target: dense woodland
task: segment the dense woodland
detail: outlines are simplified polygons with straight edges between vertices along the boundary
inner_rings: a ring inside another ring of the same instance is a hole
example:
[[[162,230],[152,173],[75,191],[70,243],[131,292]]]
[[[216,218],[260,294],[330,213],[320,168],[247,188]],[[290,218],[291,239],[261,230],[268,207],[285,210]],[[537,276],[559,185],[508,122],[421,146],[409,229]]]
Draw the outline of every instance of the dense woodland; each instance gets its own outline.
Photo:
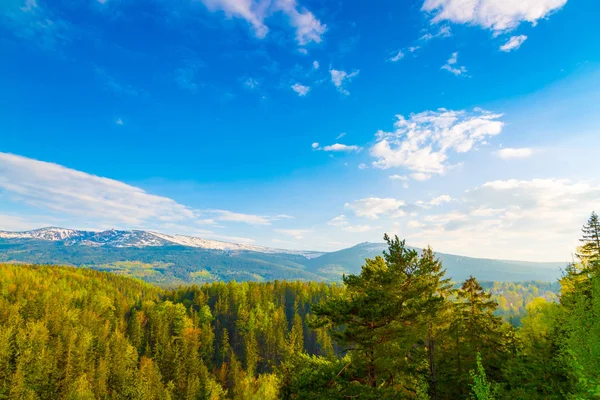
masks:
[[[385,237],[389,248],[382,257],[366,260],[360,274],[345,276],[341,285],[311,282],[217,283],[166,290],[122,276],[79,268],[5,264],[0,266],[0,399],[488,399],[600,399],[600,222],[594,213],[584,227],[576,262],[566,268],[557,297],[555,284],[527,283],[523,284],[479,283],[474,276],[459,284],[450,281],[442,264],[429,247],[418,254],[396,238]]]

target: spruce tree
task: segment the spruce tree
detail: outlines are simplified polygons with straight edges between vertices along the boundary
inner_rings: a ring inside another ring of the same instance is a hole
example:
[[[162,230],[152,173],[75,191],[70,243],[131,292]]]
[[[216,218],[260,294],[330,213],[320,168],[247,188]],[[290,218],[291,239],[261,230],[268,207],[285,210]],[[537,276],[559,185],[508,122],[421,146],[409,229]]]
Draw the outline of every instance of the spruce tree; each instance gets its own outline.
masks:
[[[595,263],[600,262],[600,220],[598,216],[595,212],[592,212],[587,222],[582,229],[582,236],[580,240],[583,244],[579,247],[577,255],[582,262]]]

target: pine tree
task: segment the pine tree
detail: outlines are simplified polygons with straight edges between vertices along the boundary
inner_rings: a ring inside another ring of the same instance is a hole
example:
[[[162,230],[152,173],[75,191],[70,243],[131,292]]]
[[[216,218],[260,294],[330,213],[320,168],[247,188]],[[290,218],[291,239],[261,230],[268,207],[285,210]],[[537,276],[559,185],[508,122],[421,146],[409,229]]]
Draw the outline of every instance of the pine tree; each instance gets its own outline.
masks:
[[[583,261],[596,262],[600,261],[600,220],[598,215],[593,211],[587,222],[582,229],[582,238],[579,240],[584,244],[579,248],[578,257]]]
[[[419,257],[417,251],[406,248],[405,243],[396,237],[392,239],[384,235],[388,248],[383,257],[378,256],[374,259],[367,259],[359,275],[350,275],[343,278],[346,290],[343,296],[327,300],[325,303],[313,306],[313,312],[317,319],[312,323],[313,328],[327,326],[338,344],[351,348],[354,355],[353,362],[359,376],[356,380],[371,388],[383,385],[389,387],[401,384],[408,365],[419,364],[420,359],[418,341],[422,342],[426,325],[422,316],[443,300],[438,292],[444,273],[439,262],[432,257],[433,252],[426,252],[423,257]],[[418,383],[412,378],[408,380],[413,386]]]
[[[582,245],[578,247],[576,254],[580,262],[574,262],[568,265],[561,280],[561,303],[566,306],[571,308],[573,299],[571,295],[576,292],[581,292],[588,296],[590,295],[590,278],[600,275],[600,219],[596,213],[593,211],[587,223],[583,226],[580,241]]]

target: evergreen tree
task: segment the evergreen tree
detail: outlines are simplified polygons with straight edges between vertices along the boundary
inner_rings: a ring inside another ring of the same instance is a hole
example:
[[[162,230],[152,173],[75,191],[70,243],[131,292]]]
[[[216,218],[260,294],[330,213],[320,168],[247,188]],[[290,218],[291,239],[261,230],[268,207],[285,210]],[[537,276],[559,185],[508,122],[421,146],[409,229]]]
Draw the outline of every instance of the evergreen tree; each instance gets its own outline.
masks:
[[[466,397],[468,391],[469,371],[477,369],[477,354],[481,355],[483,367],[496,379],[502,375],[500,369],[505,359],[507,350],[505,341],[506,329],[511,329],[503,326],[501,318],[495,315],[497,304],[483,288],[475,278],[471,276],[465,281],[457,292],[457,298],[455,303],[450,327],[449,338],[444,350],[446,356],[442,369],[444,392],[447,397]]]
[[[600,220],[598,216],[595,212],[592,212],[587,222],[582,229],[582,238],[579,240],[583,243],[580,247],[577,255],[582,261],[586,261],[590,263],[596,263],[600,262]]]
[[[367,260],[359,275],[344,276],[343,280],[346,288],[344,295],[313,307],[313,311],[317,319],[313,326],[319,327],[328,326],[333,336],[339,344],[352,350],[352,360],[357,376],[353,379],[366,386],[374,388],[382,385],[386,387],[405,387],[410,391],[416,391],[417,383],[412,372],[422,366],[419,342],[422,342],[427,325],[423,317],[438,304],[443,301],[439,288],[445,272],[429,250],[420,258],[415,250],[406,248],[405,243],[396,237],[392,239],[384,235],[388,248],[383,257]]]

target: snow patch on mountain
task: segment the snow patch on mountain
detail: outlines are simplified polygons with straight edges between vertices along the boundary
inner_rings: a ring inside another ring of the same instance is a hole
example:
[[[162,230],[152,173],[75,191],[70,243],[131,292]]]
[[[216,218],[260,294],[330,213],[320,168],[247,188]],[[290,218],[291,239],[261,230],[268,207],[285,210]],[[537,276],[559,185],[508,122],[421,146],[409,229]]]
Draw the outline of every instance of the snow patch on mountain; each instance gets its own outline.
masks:
[[[99,232],[75,230],[61,228],[49,227],[30,231],[16,232],[0,231],[0,239],[32,239],[62,242],[66,245],[72,246],[76,245],[96,247],[102,246],[115,247],[153,247],[173,245],[224,251],[247,251],[271,254],[288,254],[301,255],[308,259],[317,257],[323,254],[322,252],[289,250],[252,245],[232,243],[181,235],[173,235],[150,231],[134,230],[129,231],[113,229]]]

